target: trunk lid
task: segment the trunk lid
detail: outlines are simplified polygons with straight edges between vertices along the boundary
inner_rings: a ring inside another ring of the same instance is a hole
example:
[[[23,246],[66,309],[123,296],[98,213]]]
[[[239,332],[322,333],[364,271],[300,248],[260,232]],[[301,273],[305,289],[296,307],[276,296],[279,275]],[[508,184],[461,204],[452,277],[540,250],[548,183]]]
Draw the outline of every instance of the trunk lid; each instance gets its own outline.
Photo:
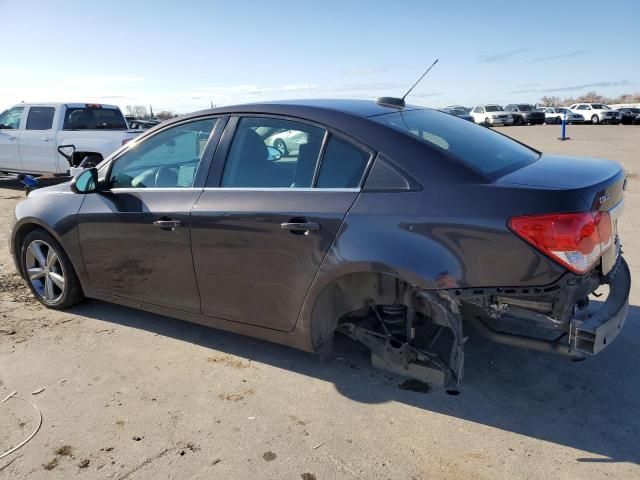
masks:
[[[609,210],[622,201],[625,178],[624,171],[620,165],[612,161],[600,159],[543,154],[538,160],[516,171],[501,177],[495,183],[528,186],[541,189],[564,190],[574,190],[586,203],[585,208],[593,211],[604,210]]]

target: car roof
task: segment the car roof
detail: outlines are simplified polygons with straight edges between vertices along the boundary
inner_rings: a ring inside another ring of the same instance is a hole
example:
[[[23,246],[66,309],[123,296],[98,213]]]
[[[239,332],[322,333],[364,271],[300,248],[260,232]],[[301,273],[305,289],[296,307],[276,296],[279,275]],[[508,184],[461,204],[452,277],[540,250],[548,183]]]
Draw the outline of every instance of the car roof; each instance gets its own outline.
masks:
[[[428,108],[414,105],[407,105],[403,107],[399,107],[382,104],[372,100],[330,99],[303,99],[299,100],[288,100],[252,103],[232,105],[195,112],[189,116],[199,116],[214,113],[273,113],[296,116],[302,113],[307,115],[313,111],[324,112],[331,111],[343,113],[364,118],[396,112]]]
[[[24,102],[26,103],[15,104],[10,108],[18,107],[43,106],[50,107],[54,107],[65,106],[69,108],[83,108],[87,105],[99,105],[103,108],[108,109],[118,109],[120,108],[116,105],[107,104],[94,102]]]

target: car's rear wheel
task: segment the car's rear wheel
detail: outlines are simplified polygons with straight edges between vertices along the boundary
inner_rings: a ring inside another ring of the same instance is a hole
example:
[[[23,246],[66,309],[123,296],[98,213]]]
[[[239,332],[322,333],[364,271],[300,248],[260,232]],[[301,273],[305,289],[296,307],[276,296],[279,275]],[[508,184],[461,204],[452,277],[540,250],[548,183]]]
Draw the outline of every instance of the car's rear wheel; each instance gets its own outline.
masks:
[[[599,124],[599,117],[597,115],[593,115],[591,118],[591,122],[594,126],[595,125]]]
[[[563,123],[562,122],[562,118],[561,117],[557,117],[556,119],[556,123],[559,124]]]
[[[487,116],[484,121],[484,125],[488,127],[490,126],[490,120]]]
[[[281,139],[276,139],[274,143],[274,147],[279,150],[282,154],[284,156],[288,156],[288,150],[285,142]]]
[[[41,229],[32,230],[23,240],[21,247],[21,265],[29,287],[36,298],[47,307],[55,309],[64,309],[80,302],[84,297],[78,278],[68,257],[58,242],[47,232]]]

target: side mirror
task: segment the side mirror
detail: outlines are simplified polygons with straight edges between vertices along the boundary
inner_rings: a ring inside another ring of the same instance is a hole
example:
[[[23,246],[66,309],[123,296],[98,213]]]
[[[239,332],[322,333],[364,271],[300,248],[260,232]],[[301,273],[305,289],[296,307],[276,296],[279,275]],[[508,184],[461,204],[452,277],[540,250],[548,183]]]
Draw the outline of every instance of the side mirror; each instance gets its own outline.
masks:
[[[73,145],[61,145],[57,147],[57,149],[58,153],[65,158],[71,167],[73,167],[77,165],[73,165],[73,159],[76,147]]]
[[[268,154],[268,160],[273,161],[279,160],[282,156],[282,152],[278,149],[274,147],[270,146],[267,146]]]
[[[76,193],[83,194],[94,193],[98,191],[98,173],[96,168],[92,167],[79,173],[72,179],[70,187],[73,192]]]

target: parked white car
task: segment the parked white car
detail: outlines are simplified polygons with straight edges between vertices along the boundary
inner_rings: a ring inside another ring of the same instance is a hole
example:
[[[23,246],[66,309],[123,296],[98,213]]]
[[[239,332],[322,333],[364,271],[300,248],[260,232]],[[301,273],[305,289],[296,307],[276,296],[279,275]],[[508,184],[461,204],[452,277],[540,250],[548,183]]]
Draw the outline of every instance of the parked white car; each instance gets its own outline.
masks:
[[[284,130],[286,131],[269,132],[267,136],[264,140],[266,145],[278,149],[284,157],[293,156],[298,155],[300,147],[300,145],[306,144],[308,140],[308,135],[304,132],[293,130]],[[259,135],[262,132],[260,132],[258,128]]]
[[[513,124],[513,119],[512,115],[504,111],[504,110],[500,105],[490,104],[482,105],[475,106],[471,109],[470,114],[474,118],[475,123],[493,126],[498,125],[509,125]]]
[[[544,107],[540,110],[545,113],[545,123],[550,124],[556,123],[557,124],[561,124],[566,112],[566,122],[571,124],[580,123],[584,123],[585,119],[581,114],[574,113],[567,108],[563,107]]]
[[[585,121],[589,121],[593,124],[606,123],[619,124],[621,120],[621,113],[610,108],[606,105],[598,103],[578,103],[570,106],[569,109],[574,113],[584,115]]]
[[[0,113],[0,172],[40,174],[59,174],[74,173],[74,168],[87,156],[91,156],[95,163],[106,157],[140,133],[129,129],[123,114],[117,106],[79,103],[35,103],[33,104],[18,104]],[[75,152],[68,161],[59,153],[58,148],[65,145],[74,145]]]

